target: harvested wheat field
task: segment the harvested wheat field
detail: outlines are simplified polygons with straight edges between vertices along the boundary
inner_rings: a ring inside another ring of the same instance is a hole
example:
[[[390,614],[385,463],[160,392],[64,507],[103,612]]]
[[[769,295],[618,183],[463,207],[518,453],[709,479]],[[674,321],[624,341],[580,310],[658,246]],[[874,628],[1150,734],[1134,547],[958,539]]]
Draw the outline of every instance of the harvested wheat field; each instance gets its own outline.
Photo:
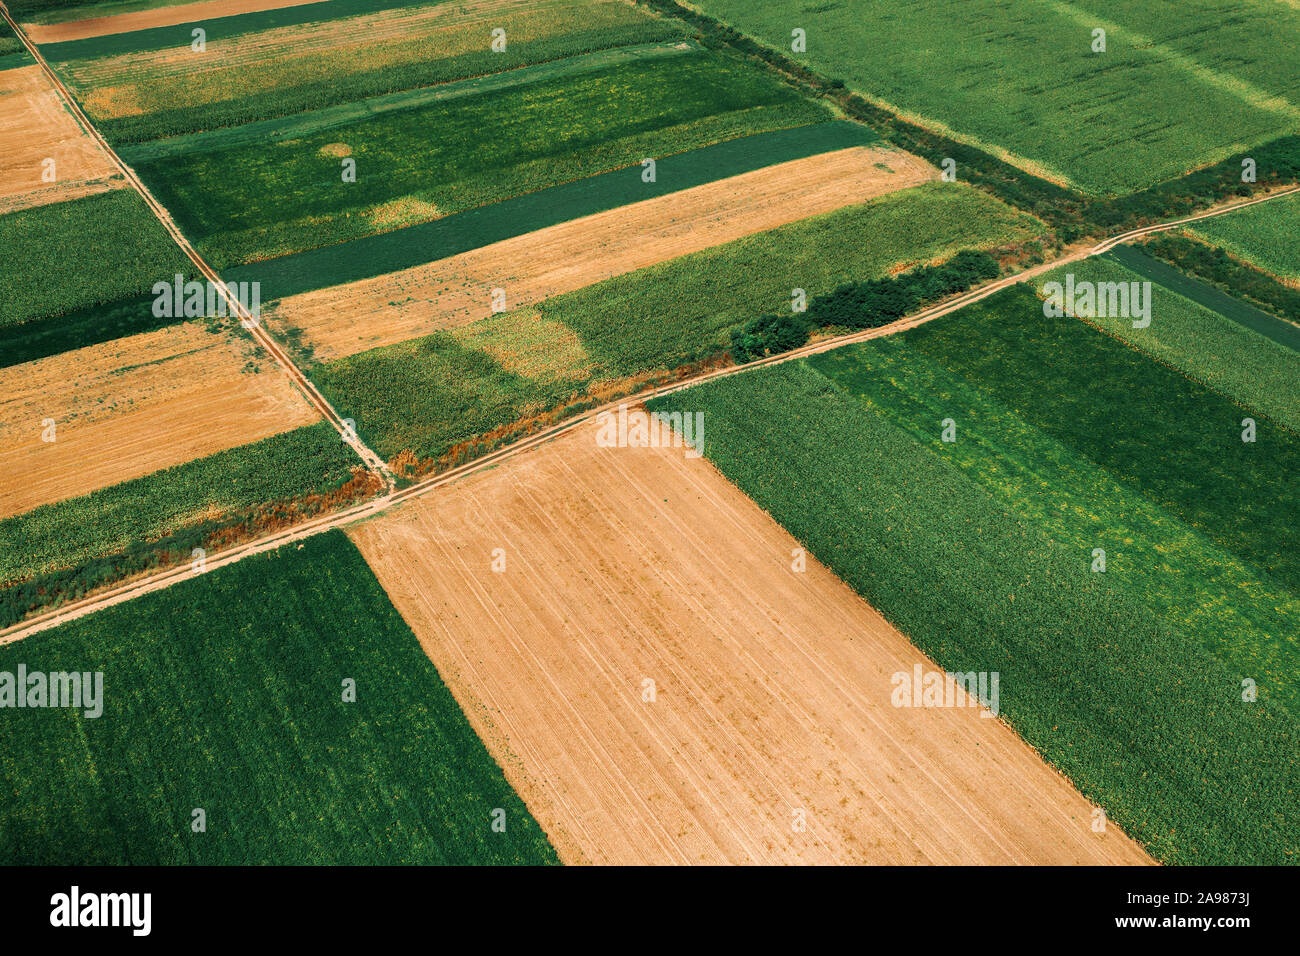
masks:
[[[315,421],[319,416],[278,368],[262,356],[260,372],[243,371],[250,347],[191,323],[133,336],[0,370],[0,475],[0,519],[260,439]],[[47,419],[54,419],[54,442],[44,441]]]
[[[845,585],[811,558],[802,574],[790,568],[796,541],[703,459],[687,459],[681,449],[598,448],[593,427],[587,425],[510,463],[351,529],[350,533],[474,725],[567,863],[1147,863],[1150,858],[1115,827],[1094,834],[1091,805],[999,721],[974,708],[907,709],[891,706],[891,674],[935,666]],[[504,549],[504,571],[490,570],[497,548]],[[655,681],[654,701],[643,700],[647,679]]]
[[[109,158],[80,127],[65,107],[39,67],[33,65],[0,72],[0,166],[5,174],[0,180],[0,213],[54,201],[76,198],[123,185],[124,181]]]
[[[204,0],[197,2],[44,25],[29,23],[24,28],[34,43],[47,44],[176,25],[248,13],[303,5],[319,0]]]
[[[285,298],[269,312],[271,323],[300,329],[318,359],[328,360],[472,322],[490,315],[490,289],[504,287],[511,308],[523,307],[631,271],[899,190],[938,177],[933,167],[910,155],[893,149],[854,147],[785,163],[563,223],[435,262],[371,279]]]

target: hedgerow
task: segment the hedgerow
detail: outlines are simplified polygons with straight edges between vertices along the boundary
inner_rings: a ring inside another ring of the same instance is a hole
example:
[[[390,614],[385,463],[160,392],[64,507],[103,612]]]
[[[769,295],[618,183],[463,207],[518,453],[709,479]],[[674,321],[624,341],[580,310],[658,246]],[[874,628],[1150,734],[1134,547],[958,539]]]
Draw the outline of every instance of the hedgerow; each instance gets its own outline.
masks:
[[[422,648],[356,549],[338,530],[206,573],[0,649],[0,670],[102,672],[102,717],[86,718],[81,709],[24,709],[5,712],[5,747],[0,758],[0,863],[148,865],[355,864],[556,864],[550,843],[472,728]],[[206,810],[204,833],[191,833],[191,807]]]
[[[732,358],[739,363],[788,351],[805,344],[813,329],[829,327],[857,330],[883,326],[945,296],[966,290],[981,280],[995,278],[1001,273],[997,262],[989,253],[976,250],[962,250],[946,263],[936,266],[923,266],[897,276],[842,284],[827,294],[814,297],[804,313],[766,314],[731,332]]]
[[[1272,276],[1229,256],[1224,249],[1171,233],[1155,234],[1143,241],[1142,248],[1153,255],[1234,295],[1252,302],[1264,309],[1291,321],[1300,323],[1300,290],[1284,285]]]
[[[973,242],[992,247],[1035,233],[1037,223],[971,188],[934,182],[891,194],[861,205],[810,218],[614,278],[510,314],[511,321],[532,324],[540,319],[573,330],[584,351],[584,363],[568,363],[564,375],[530,376],[511,370],[523,366],[546,367],[553,350],[546,346],[542,358],[522,353],[510,338],[510,322],[497,316],[490,335],[471,337],[468,332],[446,333],[377,349],[313,367],[311,376],[341,414],[355,420],[361,436],[387,460],[408,449],[422,459],[437,459],[458,443],[596,393],[607,398],[637,390],[649,378],[671,377],[681,368],[723,360],[733,330],[751,318],[790,304],[794,287],[815,298],[849,279],[883,276],[900,264],[948,258]],[[509,370],[492,351],[513,355]]]

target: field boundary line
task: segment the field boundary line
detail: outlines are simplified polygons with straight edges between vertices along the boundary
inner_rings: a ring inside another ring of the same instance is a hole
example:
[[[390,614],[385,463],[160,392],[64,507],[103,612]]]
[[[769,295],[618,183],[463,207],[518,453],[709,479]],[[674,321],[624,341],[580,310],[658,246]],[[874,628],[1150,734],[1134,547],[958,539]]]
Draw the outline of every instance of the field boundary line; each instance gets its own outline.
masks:
[[[72,602],[0,630],[0,647],[44,630],[240,560],[360,520],[494,466],[571,431],[623,405],[636,405],[714,380],[799,359],[911,329],[986,298],[1006,288],[1063,265],[1098,255],[1131,240],[1297,193],[1300,184],[1168,222],[1136,228],[969,291],[884,326],[832,336],[796,349],[735,366],[716,369],[634,393],[582,412],[559,423],[505,445],[475,459],[399,489],[390,470],[377,455],[353,436],[322,395],[320,401],[332,424],[368,465],[374,460],[389,486],[386,494],[335,513],[319,516],[287,529],[228,548],[208,557],[201,573],[184,564],[131,580],[76,602]],[[156,208],[155,213],[200,267],[207,268],[176,228],[165,211],[140,183],[138,189]],[[319,395],[314,386],[264,331],[266,350],[284,356],[283,368],[292,376],[300,377],[306,392]],[[37,52],[32,52],[78,113],[79,108]],[[139,182],[111,148],[109,153],[134,183]],[[0,12],[12,26],[17,26],[1,1]],[[226,295],[230,295],[218,276],[215,280]],[[261,331],[260,323],[249,331]]]
[[[231,313],[239,317],[241,325],[250,335],[275,361],[299,389],[307,400],[338,432],[342,440],[352,448],[368,469],[381,477],[391,489],[395,486],[395,478],[384,460],[360,440],[354,428],[347,424],[323,395],[236,296],[232,294],[217,272],[202,258],[183,234],[168,211],[152,194],[130,166],[125,163],[84,113],[78,103],[35,45],[15,20],[5,4],[0,1],[0,14],[26,47],[73,116],[111,160],[145,202],[172,239],[198,270],[219,292]]]

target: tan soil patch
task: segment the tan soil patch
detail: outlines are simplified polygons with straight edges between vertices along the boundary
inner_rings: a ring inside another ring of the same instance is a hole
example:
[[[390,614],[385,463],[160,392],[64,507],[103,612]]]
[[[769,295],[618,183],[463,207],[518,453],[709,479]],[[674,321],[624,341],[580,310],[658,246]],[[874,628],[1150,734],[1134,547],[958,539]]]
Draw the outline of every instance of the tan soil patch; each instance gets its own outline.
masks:
[[[686,459],[681,450],[597,448],[594,427],[584,427],[515,460],[348,530],[471,721],[566,862],[614,864],[667,863],[1150,863],[1149,858],[1117,828],[1092,833],[1092,806],[1001,722],[973,708],[897,708],[891,705],[891,674],[934,665],[843,583],[810,558],[803,574],[790,570],[794,539],[703,459]],[[494,548],[505,549],[505,572],[490,571]],[[656,681],[655,702],[641,699],[644,679]],[[792,827],[796,809],[806,811],[806,832]]]
[[[321,147],[318,151],[320,155],[328,157],[337,158],[347,157],[352,155],[352,150],[351,146],[345,143],[331,143]]]
[[[5,172],[0,178],[0,212],[104,191],[124,184],[111,160],[80,128],[37,65],[0,71],[0,168]],[[45,159],[54,159],[55,182],[42,181]]]
[[[246,345],[192,323],[133,336],[0,370],[0,516],[5,517],[260,439],[315,421],[317,414],[269,358],[261,357],[259,373],[244,372]],[[56,421],[55,442],[42,442],[42,422],[49,417]]]
[[[512,310],[616,276],[936,178],[937,171],[917,158],[892,149],[855,147],[781,164],[561,224],[477,249],[457,256],[383,276],[286,298],[268,313],[272,320],[302,329],[317,358],[328,360],[472,322],[491,314],[491,289],[504,288]]]
[[[317,0],[204,0],[200,2],[52,24],[24,24],[24,28],[34,43],[41,44],[54,43],[175,25],[240,14],[303,5]]]

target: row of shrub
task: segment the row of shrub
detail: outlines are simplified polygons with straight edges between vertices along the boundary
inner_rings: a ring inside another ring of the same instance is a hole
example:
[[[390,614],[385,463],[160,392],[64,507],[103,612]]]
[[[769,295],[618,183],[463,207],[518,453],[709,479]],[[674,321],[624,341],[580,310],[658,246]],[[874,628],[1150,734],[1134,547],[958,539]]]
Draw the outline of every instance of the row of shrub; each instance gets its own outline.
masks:
[[[749,321],[731,333],[732,357],[738,364],[789,351],[805,344],[814,329],[831,327],[858,330],[883,326],[895,321],[924,305],[969,288],[980,281],[998,277],[1000,270],[997,261],[989,253],[973,250],[961,250],[947,263],[937,266],[924,266],[894,277],[842,284],[826,294],[814,297],[804,313],[766,314]]]
[[[1269,275],[1232,257],[1223,249],[1174,234],[1157,234],[1146,241],[1142,248],[1151,254],[1234,295],[1291,321],[1300,322],[1300,290],[1290,288]]]
[[[1091,197],[1032,175],[981,150],[909,122],[848,90],[842,80],[831,80],[729,26],[672,0],[639,0],[646,5],[695,26],[705,46],[725,46],[761,61],[817,94],[831,99],[850,117],[871,126],[888,142],[910,153],[929,158],[950,157],[956,160],[965,180],[1032,214],[1052,226],[1058,241],[1067,243],[1084,236],[1108,235],[1191,212],[1235,195],[1246,195],[1300,179],[1300,136],[1283,137],[1184,176],[1126,196],[1110,199]],[[1256,162],[1257,182],[1251,185],[1241,182],[1242,162],[1248,156]]]

